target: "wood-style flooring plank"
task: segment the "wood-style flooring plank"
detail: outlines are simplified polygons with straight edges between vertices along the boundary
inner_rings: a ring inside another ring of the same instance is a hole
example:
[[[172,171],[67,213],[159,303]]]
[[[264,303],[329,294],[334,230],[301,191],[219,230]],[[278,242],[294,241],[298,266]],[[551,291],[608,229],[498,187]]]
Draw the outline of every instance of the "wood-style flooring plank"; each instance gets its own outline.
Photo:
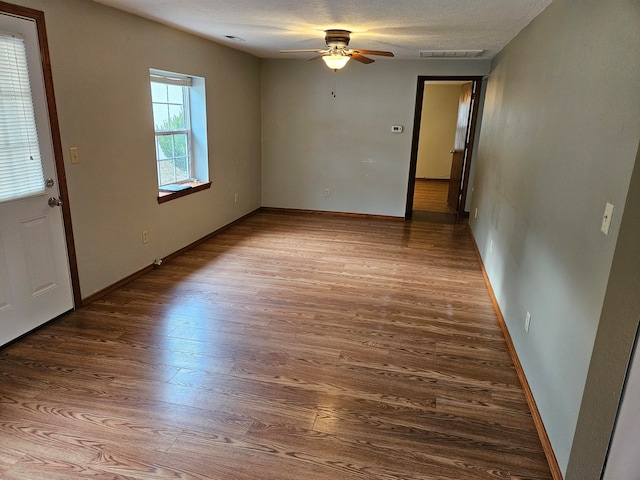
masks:
[[[449,180],[433,179],[416,179],[415,183],[413,207],[414,210],[441,212],[449,212],[451,211],[447,204],[447,199],[449,187]]]
[[[246,219],[204,243],[78,311],[69,314],[0,350],[0,478],[11,480],[68,479],[218,479],[399,480],[552,479],[545,457],[490,299],[467,227],[371,218],[263,211]]]

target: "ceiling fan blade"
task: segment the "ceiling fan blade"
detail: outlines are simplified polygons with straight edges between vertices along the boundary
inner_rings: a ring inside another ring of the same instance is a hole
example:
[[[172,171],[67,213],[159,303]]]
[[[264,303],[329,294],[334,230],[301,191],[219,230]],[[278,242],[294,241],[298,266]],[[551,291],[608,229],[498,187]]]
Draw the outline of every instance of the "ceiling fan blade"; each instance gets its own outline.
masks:
[[[353,49],[352,52],[357,54],[376,55],[381,56],[394,57],[394,55],[392,52],[386,51],[369,50],[361,49]]]
[[[326,55],[326,53],[321,53],[317,55],[307,59],[307,61],[311,61],[316,60]]]
[[[279,50],[280,53],[307,53],[311,52],[318,53],[324,52],[327,50],[325,49],[294,49],[292,50]]]
[[[349,56],[354,60],[364,64],[369,64],[374,62],[374,60],[367,57],[363,56],[358,53],[354,52],[352,52]]]

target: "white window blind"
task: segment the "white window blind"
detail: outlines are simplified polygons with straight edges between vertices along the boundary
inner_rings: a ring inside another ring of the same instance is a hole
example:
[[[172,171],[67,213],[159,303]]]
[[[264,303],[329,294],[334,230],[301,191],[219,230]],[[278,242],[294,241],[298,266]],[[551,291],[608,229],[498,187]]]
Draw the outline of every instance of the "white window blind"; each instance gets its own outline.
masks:
[[[169,84],[190,87],[192,86],[192,78],[186,75],[172,74],[168,72],[155,71],[150,68],[150,78],[151,82]]]
[[[0,202],[13,200],[45,192],[44,177],[38,140],[33,102],[29,77],[24,39],[19,36],[0,33]]]

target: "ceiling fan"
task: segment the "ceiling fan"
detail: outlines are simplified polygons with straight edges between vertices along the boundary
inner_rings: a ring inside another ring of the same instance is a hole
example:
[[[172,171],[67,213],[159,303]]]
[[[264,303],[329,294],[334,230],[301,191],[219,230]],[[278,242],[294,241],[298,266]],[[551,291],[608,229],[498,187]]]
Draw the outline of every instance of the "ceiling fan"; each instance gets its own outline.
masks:
[[[325,35],[326,49],[306,49],[280,50],[281,53],[313,52],[319,54],[309,59],[309,61],[322,58],[328,67],[334,70],[342,69],[350,59],[352,59],[364,64],[369,64],[375,61],[363,55],[374,55],[391,57],[395,56],[392,52],[384,51],[357,49],[352,49],[348,48],[351,32],[347,30],[331,29],[325,31]]]

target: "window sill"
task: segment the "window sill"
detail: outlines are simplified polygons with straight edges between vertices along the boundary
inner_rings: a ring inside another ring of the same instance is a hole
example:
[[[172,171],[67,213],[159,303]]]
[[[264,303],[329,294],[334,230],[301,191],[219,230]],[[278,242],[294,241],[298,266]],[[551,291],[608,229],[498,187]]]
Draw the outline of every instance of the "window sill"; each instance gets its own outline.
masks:
[[[191,182],[186,182],[185,185],[189,185],[191,188],[175,192],[165,192],[159,191],[157,200],[159,204],[163,203],[182,197],[201,191],[208,189],[211,187],[212,182],[207,182],[193,181]]]

